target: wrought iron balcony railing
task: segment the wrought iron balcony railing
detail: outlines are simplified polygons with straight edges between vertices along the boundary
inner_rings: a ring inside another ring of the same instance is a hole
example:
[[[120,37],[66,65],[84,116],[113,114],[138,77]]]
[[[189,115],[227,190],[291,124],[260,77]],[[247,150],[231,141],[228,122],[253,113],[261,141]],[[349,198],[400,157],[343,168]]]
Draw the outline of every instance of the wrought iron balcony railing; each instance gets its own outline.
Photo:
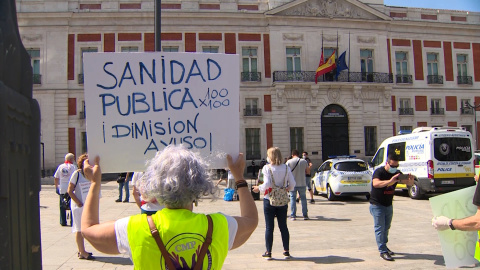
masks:
[[[78,83],[80,84],[84,84],[84,75],[85,74],[81,73],[79,74],[78,75]]]
[[[260,82],[261,80],[261,73],[259,72],[241,72],[241,81],[243,82],[247,81],[256,82]]]
[[[431,108],[431,115],[444,115],[444,108]]]
[[[412,76],[413,75],[401,75],[397,74],[396,77],[396,82],[397,84],[401,83],[406,84],[411,84],[413,83]]]
[[[472,77],[473,76],[457,76],[457,80],[458,84],[465,85],[471,85],[473,84]]]
[[[41,84],[41,79],[42,75],[40,74],[33,74],[33,79],[32,77],[33,84]]]
[[[399,108],[399,115],[413,115],[414,113],[414,112],[413,108]]]
[[[443,76],[441,75],[427,75],[427,84],[443,84]]]
[[[393,83],[393,74],[387,73],[380,73],[376,72],[370,73],[354,72],[350,72],[342,71],[339,75],[337,79],[335,79],[335,73],[328,73],[324,75],[318,77],[317,82],[362,82],[385,83]],[[274,71],[273,76],[274,82],[315,82],[315,71]]]
[[[466,107],[462,107],[461,110],[461,114],[464,115],[473,115],[474,113],[473,108]]]
[[[256,108],[247,108],[249,109],[244,109],[244,116],[261,116],[262,114],[262,109]]]

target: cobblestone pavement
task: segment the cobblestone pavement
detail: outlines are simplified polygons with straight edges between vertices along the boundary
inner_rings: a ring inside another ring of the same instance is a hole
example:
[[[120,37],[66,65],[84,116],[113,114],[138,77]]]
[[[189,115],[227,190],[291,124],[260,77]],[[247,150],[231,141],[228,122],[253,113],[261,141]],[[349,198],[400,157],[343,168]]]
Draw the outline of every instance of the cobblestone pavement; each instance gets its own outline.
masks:
[[[380,258],[376,246],[373,229],[373,220],[369,212],[369,205],[364,196],[350,197],[337,201],[328,201],[325,197],[315,196],[316,204],[308,204],[308,211],[311,220],[305,221],[301,218],[296,221],[289,221],[291,260],[284,260],[281,255],[283,251],[280,234],[277,226],[275,229],[272,255],[275,259],[271,261],[264,260],[261,256],[265,250],[264,231],[263,201],[255,201],[259,212],[259,222],[258,227],[245,245],[228,253],[223,269],[343,269],[444,269],[445,267],[438,235],[431,225],[432,212],[428,200],[412,200],[405,194],[399,191],[394,198],[394,215],[389,238],[389,248],[397,253],[395,262],[387,262]],[[86,242],[87,251],[92,251],[97,260],[93,261],[78,260],[74,235],[69,227],[63,227],[59,225],[58,197],[55,193],[53,181],[42,181],[42,190],[40,196],[41,228],[43,269],[134,269],[130,259],[124,256],[102,254],[93,249],[90,244]],[[114,203],[118,196],[118,187],[116,181],[102,182],[102,193],[100,215],[101,221],[114,220],[140,212],[132,198],[130,203]],[[223,201],[223,190],[218,200],[203,199],[193,211],[205,213],[220,212],[231,215],[239,215],[240,211],[238,201],[228,202]],[[221,183],[220,189],[224,188]]]

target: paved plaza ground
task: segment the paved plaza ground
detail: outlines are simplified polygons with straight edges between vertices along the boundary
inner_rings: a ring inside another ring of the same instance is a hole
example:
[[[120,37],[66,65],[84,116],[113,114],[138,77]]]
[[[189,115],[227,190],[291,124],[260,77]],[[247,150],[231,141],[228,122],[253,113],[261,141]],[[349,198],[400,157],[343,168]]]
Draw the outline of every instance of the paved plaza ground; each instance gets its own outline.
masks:
[[[244,246],[228,253],[223,269],[343,269],[446,269],[437,232],[431,226],[432,213],[428,200],[412,200],[405,194],[399,191],[394,198],[394,216],[389,238],[389,248],[397,253],[395,262],[387,262],[380,258],[376,246],[373,229],[373,220],[369,212],[369,205],[364,196],[346,198],[340,201],[331,202],[321,196],[315,196],[316,204],[308,204],[310,220],[289,221],[291,260],[284,260],[281,255],[283,251],[280,234],[277,226],[275,229],[273,251],[274,260],[266,261],[260,255],[265,251],[264,232],[263,201],[255,201],[259,212],[259,226]],[[41,229],[43,269],[134,269],[129,257],[118,255],[114,256],[99,253],[86,243],[87,251],[92,252],[97,259],[93,261],[79,260],[74,236],[70,227],[63,227],[59,225],[58,197],[55,193],[53,182],[43,179],[40,197]],[[116,181],[102,182],[102,193],[100,213],[101,221],[113,220],[139,213],[139,210],[131,197],[130,203],[114,203],[118,196],[118,190]],[[193,211],[202,213],[221,212],[231,215],[240,215],[239,201],[227,202],[223,201],[223,190],[218,200],[204,199]],[[220,185],[221,190],[225,186]]]

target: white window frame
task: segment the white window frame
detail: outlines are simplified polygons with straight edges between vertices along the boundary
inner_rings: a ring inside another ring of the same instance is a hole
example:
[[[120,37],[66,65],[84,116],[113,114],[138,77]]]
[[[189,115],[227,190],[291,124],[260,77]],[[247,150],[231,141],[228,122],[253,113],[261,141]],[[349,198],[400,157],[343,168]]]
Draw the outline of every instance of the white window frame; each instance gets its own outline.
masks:
[[[375,72],[375,50],[372,48],[360,48],[359,57],[360,55],[360,70],[362,73],[361,69],[362,65],[362,60],[366,60],[366,74],[373,73]],[[362,51],[364,50],[371,51],[371,58],[366,57],[362,57]],[[372,71],[368,70],[368,60],[371,59],[372,65]]]
[[[440,53],[433,51],[428,51],[426,54],[426,60],[427,76],[432,75],[436,76],[440,76],[441,75],[440,58]],[[433,70],[434,69],[430,70],[429,65],[431,63],[436,63],[437,69],[437,74],[435,74],[434,75]],[[428,58],[429,54],[433,54],[436,55],[436,60],[434,61],[429,61]]]
[[[399,108],[405,109],[410,108],[412,108],[412,105],[411,98],[399,98]],[[407,104],[408,102],[409,107],[404,107],[404,106],[405,100]]]
[[[410,75],[409,72],[409,55],[407,51],[396,51],[394,55],[395,59],[395,69],[396,75]],[[401,72],[399,73],[397,69],[397,62],[404,63],[406,63],[406,66],[407,70],[405,71],[404,72],[403,67],[404,66],[400,65]],[[401,61],[397,61],[397,53],[405,53],[405,59],[404,59]]]
[[[303,62],[302,59],[302,50],[303,50],[302,46],[298,46],[288,45],[285,47],[284,54],[285,52],[285,70],[289,72],[298,72],[302,71]],[[287,54],[287,49],[299,49],[299,54],[297,55],[296,53],[292,54]],[[288,58],[291,57],[292,57],[292,65],[293,69],[292,70],[288,70]],[[297,71],[297,69],[295,65],[295,58],[296,58],[298,57],[300,63],[300,67]]]
[[[79,48],[77,50],[78,59],[76,67],[77,71],[75,75],[76,76],[78,76],[78,74],[84,74],[83,71],[83,49],[87,49],[92,48],[90,49],[96,48],[97,50],[97,52],[102,52],[102,48],[100,44],[98,44],[102,42],[78,42],[74,45]]]

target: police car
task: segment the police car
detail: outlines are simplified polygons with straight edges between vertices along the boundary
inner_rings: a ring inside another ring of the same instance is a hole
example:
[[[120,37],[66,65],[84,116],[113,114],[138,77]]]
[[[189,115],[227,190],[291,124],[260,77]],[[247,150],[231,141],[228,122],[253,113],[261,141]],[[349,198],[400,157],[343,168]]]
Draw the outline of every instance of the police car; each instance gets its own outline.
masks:
[[[331,201],[336,199],[340,196],[363,195],[369,200],[372,182],[372,174],[368,169],[368,165],[363,160],[355,158],[355,156],[329,156],[330,159],[326,161],[317,169],[312,181],[312,187],[315,195],[322,194],[326,194],[327,199]]]

